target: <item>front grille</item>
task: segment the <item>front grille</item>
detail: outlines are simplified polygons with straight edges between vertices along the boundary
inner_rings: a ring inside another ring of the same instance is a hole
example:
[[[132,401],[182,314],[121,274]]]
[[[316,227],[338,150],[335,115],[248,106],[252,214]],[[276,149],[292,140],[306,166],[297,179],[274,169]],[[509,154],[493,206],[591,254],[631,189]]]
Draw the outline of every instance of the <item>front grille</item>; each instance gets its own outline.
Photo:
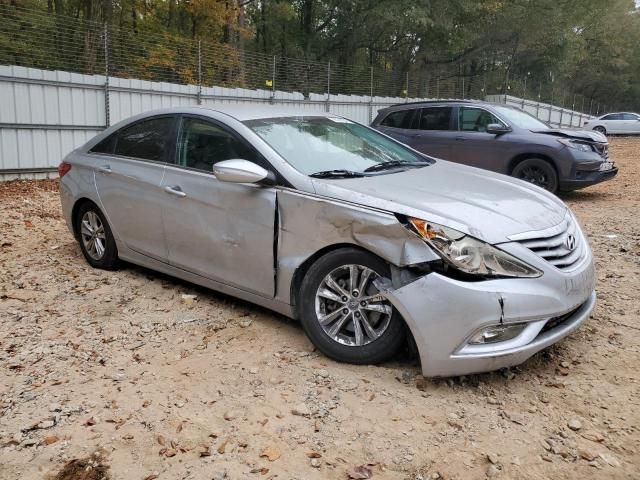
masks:
[[[585,241],[577,224],[570,215],[567,215],[561,224],[555,227],[551,233],[545,236],[533,237],[521,240],[520,243],[557,268],[561,270],[568,271],[572,269],[584,256],[586,249]]]
[[[606,143],[594,143],[592,145],[596,152],[606,161],[609,157],[608,148],[608,144]]]

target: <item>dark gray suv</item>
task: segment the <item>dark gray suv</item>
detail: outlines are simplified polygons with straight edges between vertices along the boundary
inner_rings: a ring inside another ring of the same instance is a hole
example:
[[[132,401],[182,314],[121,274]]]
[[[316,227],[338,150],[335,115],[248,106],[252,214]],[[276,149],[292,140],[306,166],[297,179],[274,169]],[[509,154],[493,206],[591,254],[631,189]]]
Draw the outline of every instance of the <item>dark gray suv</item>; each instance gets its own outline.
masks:
[[[618,172],[608,155],[608,142],[605,136],[597,132],[581,130],[554,129],[526,112],[510,106],[477,101],[437,101],[399,104],[380,110],[371,126],[427,155],[505,174],[528,181],[553,192],[580,189],[613,178]]]

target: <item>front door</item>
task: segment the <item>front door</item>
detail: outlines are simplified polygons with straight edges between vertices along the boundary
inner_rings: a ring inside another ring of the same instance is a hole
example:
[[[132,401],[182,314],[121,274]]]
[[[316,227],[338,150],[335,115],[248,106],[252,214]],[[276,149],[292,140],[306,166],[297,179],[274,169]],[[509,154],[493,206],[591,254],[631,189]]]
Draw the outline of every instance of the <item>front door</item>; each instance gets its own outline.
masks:
[[[504,126],[504,123],[487,110],[477,107],[459,106],[457,117],[458,130],[455,136],[455,141],[452,147],[452,161],[468,165],[507,174],[506,170],[509,144],[508,133],[500,135],[491,134],[486,132],[488,124],[499,124]]]
[[[243,159],[264,165],[264,160],[249,144],[225,126],[201,117],[183,116],[179,130],[175,165],[167,165],[162,187],[170,201],[164,202],[162,215],[169,252],[169,263],[177,267],[219,282],[268,297],[274,297],[274,238],[276,211],[276,191],[273,187],[222,182],[213,177],[212,166],[222,160]]]
[[[116,236],[129,248],[135,251],[162,261],[167,261],[167,246],[165,240],[161,214],[161,203],[165,200],[161,185],[166,162],[173,149],[174,126],[176,119],[172,116],[161,116],[142,120],[113,134],[114,138],[106,139],[112,142],[108,152],[96,152],[96,186],[102,209],[106,216]]]

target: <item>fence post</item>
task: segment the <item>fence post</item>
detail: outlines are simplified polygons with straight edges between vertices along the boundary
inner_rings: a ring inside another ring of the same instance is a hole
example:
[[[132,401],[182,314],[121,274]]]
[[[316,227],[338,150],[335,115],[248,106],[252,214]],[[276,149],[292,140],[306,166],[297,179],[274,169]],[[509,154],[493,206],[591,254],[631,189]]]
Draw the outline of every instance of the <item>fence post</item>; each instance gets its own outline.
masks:
[[[109,48],[108,25],[105,21],[103,35],[104,49],[105,78],[104,89],[104,95],[105,117],[105,125],[107,129],[110,125],[110,109],[109,86]]]
[[[198,71],[198,83],[197,100],[197,104],[200,105],[202,104],[202,73],[201,50],[201,40],[198,40],[197,48],[198,60],[198,65],[197,63]]]
[[[576,95],[574,94],[572,106],[571,112],[570,123],[569,127],[573,127],[573,120],[575,109],[575,103]]]
[[[330,91],[331,73],[330,62],[328,62],[327,69],[327,96],[326,100],[325,109],[326,112],[330,112],[330,95],[331,95]]]
[[[272,91],[270,101],[270,103],[274,103],[275,96],[276,78],[276,57],[274,54],[273,58],[272,71]]]
[[[372,118],[373,112],[373,66],[371,66],[370,69],[370,92],[369,109],[368,107],[369,113],[369,122],[370,122],[374,119]]]
[[[407,70],[406,75],[406,81],[405,98],[405,102],[408,102],[409,86],[409,73]]]

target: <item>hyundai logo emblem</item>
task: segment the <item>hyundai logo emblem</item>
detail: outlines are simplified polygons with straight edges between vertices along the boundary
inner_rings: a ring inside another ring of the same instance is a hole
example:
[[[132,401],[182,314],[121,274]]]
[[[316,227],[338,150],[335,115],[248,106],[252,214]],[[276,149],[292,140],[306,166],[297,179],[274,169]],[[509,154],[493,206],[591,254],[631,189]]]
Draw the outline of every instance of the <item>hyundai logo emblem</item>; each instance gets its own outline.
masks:
[[[567,236],[565,243],[566,247],[571,251],[573,251],[576,247],[576,240],[575,236],[570,234],[570,235]]]

